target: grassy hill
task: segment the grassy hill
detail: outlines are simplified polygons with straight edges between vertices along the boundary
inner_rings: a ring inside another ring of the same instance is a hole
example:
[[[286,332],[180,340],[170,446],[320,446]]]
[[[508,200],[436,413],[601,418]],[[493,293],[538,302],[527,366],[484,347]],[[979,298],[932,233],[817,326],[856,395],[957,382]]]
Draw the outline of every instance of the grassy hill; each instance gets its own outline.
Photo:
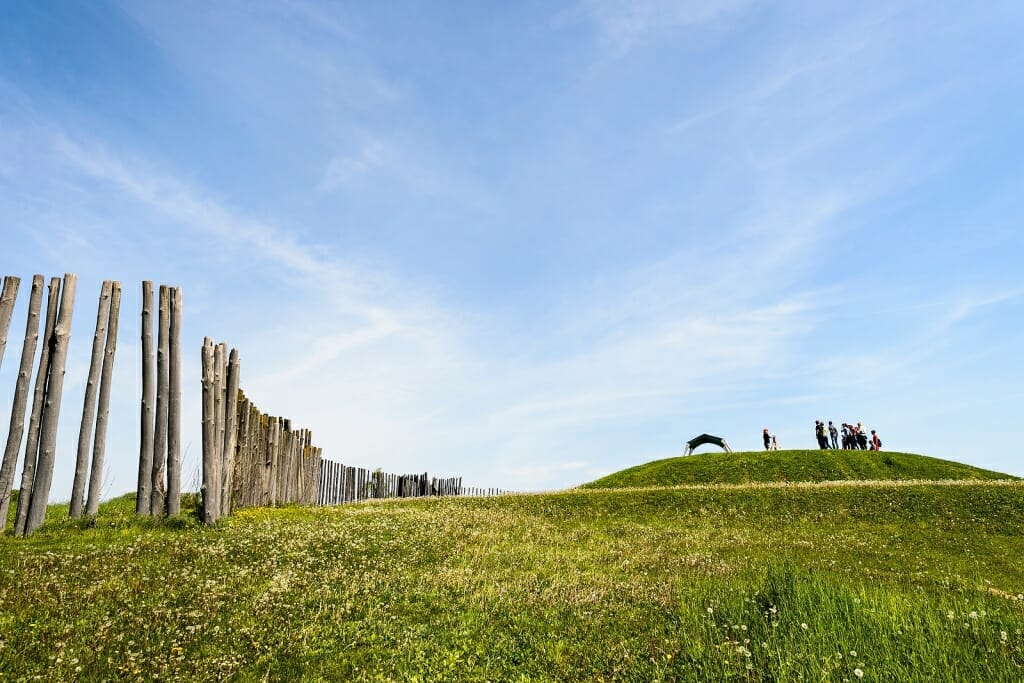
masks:
[[[53,506],[45,527],[30,539],[0,538],[0,679],[7,680],[425,680],[493,681],[652,680],[843,681],[863,680],[1020,681],[1024,667],[1024,484],[975,480],[953,484],[889,483],[801,487],[723,486],[584,491],[494,498],[387,501],[340,507],[240,511],[214,529],[203,528],[188,515],[161,524],[134,519],[131,496],[106,503],[93,524],[67,521],[64,506]]]
[[[686,484],[737,484],[750,482],[876,480],[974,480],[1013,479],[1008,475],[981,469],[960,463],[915,454],[848,450],[787,450],[771,452],[706,453],[660,460],[629,468],[586,484],[583,488],[613,488],[681,485]]]

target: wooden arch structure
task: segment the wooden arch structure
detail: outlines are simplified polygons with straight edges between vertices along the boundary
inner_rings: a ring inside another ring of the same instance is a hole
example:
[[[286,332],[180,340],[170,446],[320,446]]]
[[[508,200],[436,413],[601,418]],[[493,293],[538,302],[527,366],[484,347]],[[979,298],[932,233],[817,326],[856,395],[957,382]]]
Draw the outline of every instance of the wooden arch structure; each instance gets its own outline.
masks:
[[[687,442],[684,456],[691,455],[700,445],[711,444],[721,447],[726,453],[731,453],[732,450],[724,438],[711,435],[705,433],[693,438]]]

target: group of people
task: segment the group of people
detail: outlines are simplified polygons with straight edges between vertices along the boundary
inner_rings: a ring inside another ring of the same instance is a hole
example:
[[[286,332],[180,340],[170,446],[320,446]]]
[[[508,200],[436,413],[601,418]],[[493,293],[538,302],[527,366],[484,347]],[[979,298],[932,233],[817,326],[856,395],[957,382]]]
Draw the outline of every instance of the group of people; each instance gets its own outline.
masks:
[[[860,421],[856,425],[843,423],[838,430],[831,420],[826,426],[823,421],[815,420],[815,436],[821,449],[839,449],[841,437],[842,450],[881,450],[882,442],[876,430],[872,429],[869,436],[866,429]]]
[[[823,421],[815,420],[815,435],[820,449],[840,449],[840,444],[843,450],[881,450],[882,443],[875,429],[870,430],[870,437],[860,421],[856,425],[844,423],[838,429],[831,420],[826,425]],[[776,436],[770,433],[768,428],[763,428],[763,440],[766,451],[779,450]]]

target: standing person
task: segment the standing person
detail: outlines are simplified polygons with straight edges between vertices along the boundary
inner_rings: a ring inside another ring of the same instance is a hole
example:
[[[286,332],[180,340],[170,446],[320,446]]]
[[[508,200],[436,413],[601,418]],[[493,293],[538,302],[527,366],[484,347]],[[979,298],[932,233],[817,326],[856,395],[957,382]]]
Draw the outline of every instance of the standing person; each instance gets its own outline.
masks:
[[[863,426],[862,422],[857,422],[857,439],[860,449],[864,450],[868,450],[868,437],[865,429]]]
[[[831,442],[832,449],[838,449],[838,430],[835,426],[832,421],[828,421],[828,430]]]
[[[877,430],[871,429],[871,440],[872,450],[876,451],[880,451],[882,444],[881,440],[876,431]]]
[[[770,445],[771,447],[771,436],[769,432],[768,428],[763,428],[763,438],[764,446],[766,451],[771,450]]]
[[[842,423],[841,433],[842,441],[842,445],[843,449],[850,449],[850,436],[849,425],[846,423]]]
[[[774,451],[778,451],[778,446],[776,438],[777,437],[773,434],[771,437],[771,445],[770,450]]]
[[[820,449],[825,450],[828,448],[828,443],[825,434],[825,426],[823,422],[819,420],[815,420],[815,434]]]

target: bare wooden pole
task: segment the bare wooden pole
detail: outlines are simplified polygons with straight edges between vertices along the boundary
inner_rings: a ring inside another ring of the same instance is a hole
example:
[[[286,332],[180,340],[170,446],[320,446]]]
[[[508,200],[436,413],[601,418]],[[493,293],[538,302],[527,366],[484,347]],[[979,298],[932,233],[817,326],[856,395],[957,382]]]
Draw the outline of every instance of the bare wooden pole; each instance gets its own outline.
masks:
[[[42,417],[39,452],[31,503],[25,529],[25,535],[30,534],[43,525],[51,485],[56,451],[57,430],[58,426],[65,369],[69,345],[77,278],[75,274],[65,273],[60,306],[56,323],[48,384],[46,392],[45,410]]]
[[[226,516],[231,513],[235,460],[235,451],[237,443],[237,406],[239,383],[240,364],[237,349],[231,349],[226,370],[226,387],[224,411],[224,430],[223,453],[224,470],[223,475],[223,490],[220,506],[221,514]]]
[[[215,427],[214,446],[216,455],[215,462],[215,480],[217,484],[216,489],[211,498],[215,503],[218,518],[220,515],[225,466],[224,459],[225,412],[226,376],[226,343],[217,343],[214,350],[214,423]]]
[[[142,282],[141,343],[141,363],[142,391],[140,417],[140,447],[136,507],[136,514],[148,515],[150,510],[150,496],[153,460],[153,442],[155,390],[153,356],[153,326],[152,319],[153,297],[153,283],[147,280]]]
[[[16,301],[17,293],[20,283],[20,277],[10,276],[3,277],[3,285],[0,291],[0,365],[1,367],[4,354],[10,322]]]
[[[218,509],[213,499],[217,485],[215,463],[216,458],[214,412],[215,403],[214,368],[214,345],[212,340],[206,337],[202,349],[202,463],[203,481],[202,485],[203,521],[211,525],[216,522]]]
[[[157,353],[156,404],[153,451],[153,460],[151,472],[150,508],[151,516],[161,516],[165,513],[164,498],[166,489],[164,480],[166,468],[168,409],[168,391],[169,371],[168,366],[169,338],[169,287],[160,284],[158,298],[158,338]]]
[[[121,293],[121,283],[114,281],[112,285],[111,298],[99,392],[99,402],[96,423],[96,429],[87,499],[86,514],[91,517],[97,515],[101,491],[107,427],[108,421],[113,367],[116,351]]]
[[[46,320],[43,330],[43,340],[34,391],[32,408],[26,445],[14,531],[17,536],[24,535],[27,521],[38,456],[39,433],[48,380],[53,337],[60,294],[61,282],[60,277],[52,277],[48,287],[48,299]]]
[[[169,348],[168,407],[168,422],[167,489],[167,515],[176,515],[180,513],[181,472],[180,467],[181,454],[180,449],[180,401],[181,397],[180,366],[181,355],[180,350],[181,323],[182,317],[182,291],[180,287],[175,287],[170,290]]]
[[[34,275],[32,282],[26,326],[20,365],[11,412],[9,429],[0,474],[0,533],[6,529],[10,499],[12,492],[15,469],[25,425],[25,416],[30,377],[39,335],[39,322],[42,293],[44,280],[42,275]]]
[[[279,434],[280,432],[279,421],[277,417],[271,417],[269,423],[269,439],[267,445],[267,452],[269,467],[269,497],[268,506],[275,506],[279,500],[278,496],[279,456]]]
[[[77,453],[69,511],[69,516],[73,519],[81,518],[83,510],[86,482],[88,474],[89,455],[96,416],[96,404],[106,339],[111,299],[112,281],[103,281],[100,294],[89,371],[85,392],[79,434]]]

